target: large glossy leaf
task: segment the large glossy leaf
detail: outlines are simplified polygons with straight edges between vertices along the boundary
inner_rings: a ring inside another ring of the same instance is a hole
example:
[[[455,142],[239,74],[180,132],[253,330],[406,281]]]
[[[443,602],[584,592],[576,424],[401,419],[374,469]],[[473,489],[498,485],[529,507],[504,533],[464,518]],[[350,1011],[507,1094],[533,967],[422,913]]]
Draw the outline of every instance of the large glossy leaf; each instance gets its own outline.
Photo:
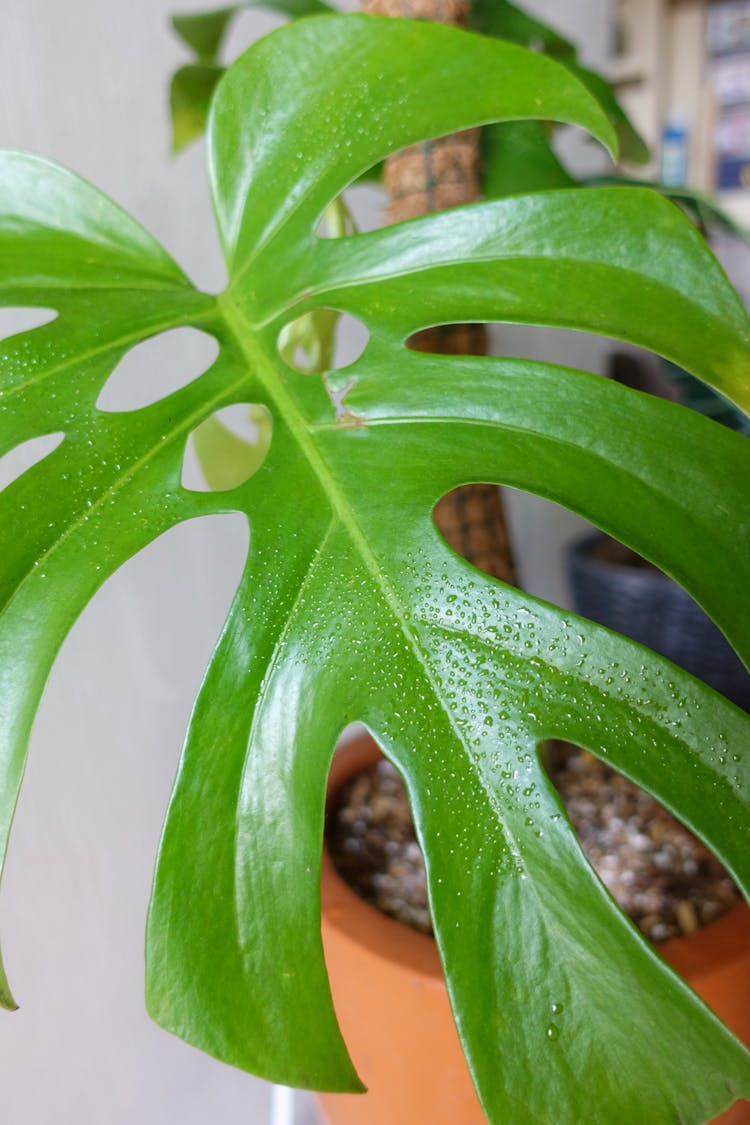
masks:
[[[591,518],[680,579],[748,656],[748,446],[744,439],[687,412],[575,371],[518,361],[417,355],[403,344],[414,329],[438,322],[503,319],[605,332],[655,348],[746,402],[749,322],[703,242],[671,203],[645,192],[622,189],[552,192],[469,207],[373,233],[328,240],[315,236],[323,210],[362,170],[408,143],[495,120],[539,118],[577,123],[610,144],[612,129],[596,101],[570,73],[542,56],[443,27],[361,17],[325,17],[301,22],[262,41],[229,70],[214,99],[210,137],[211,185],[231,283],[217,299],[199,295],[145,233],[93,189],[56,167],[11,153],[0,159],[0,301],[57,309],[57,320],[2,345],[0,423],[3,450],[37,434],[64,431],[65,441],[2,494],[3,578],[0,626],[2,825],[7,836],[33,712],[55,651],[82,605],[119,563],[173,524],[206,511],[243,511],[252,529],[246,569],[196,704],[159,854],[147,936],[148,1005],[159,1023],[220,1058],[289,1084],[356,1090],[358,1081],[335,1026],[318,931],[320,853],[326,772],[338,733],[351,720],[363,720],[406,777],[426,860],[434,922],[459,1030],[488,1117],[491,1122],[702,1122],[750,1088],[748,1056],[621,915],[583,857],[536,752],[542,739],[565,736],[607,758],[675,810],[747,885],[747,857],[739,831],[748,803],[747,717],[700,683],[635,644],[485,577],[451,552],[435,530],[431,508],[444,491],[469,480],[504,482],[551,497]],[[99,389],[122,354],[138,340],[185,322],[215,334],[222,348],[214,366],[186,387],[145,409],[118,414],[95,409]],[[191,493],[179,483],[186,436],[232,402],[264,407],[273,422],[266,458],[246,483],[222,493]],[[289,368],[278,349],[296,318],[319,307],[347,310],[367,324],[371,340],[357,364],[323,378]]]

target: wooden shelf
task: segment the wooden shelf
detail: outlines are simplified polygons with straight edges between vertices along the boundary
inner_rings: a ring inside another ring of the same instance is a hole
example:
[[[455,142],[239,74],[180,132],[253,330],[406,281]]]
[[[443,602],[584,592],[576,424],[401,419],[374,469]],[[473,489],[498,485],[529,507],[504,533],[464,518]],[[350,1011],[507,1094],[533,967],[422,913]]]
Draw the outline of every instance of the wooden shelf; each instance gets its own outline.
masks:
[[[643,81],[646,77],[642,60],[638,58],[624,56],[611,62],[608,67],[606,76],[609,82],[614,85],[624,85]]]
[[[717,194],[717,202],[737,224],[745,230],[750,231],[750,190],[740,190],[724,191]]]

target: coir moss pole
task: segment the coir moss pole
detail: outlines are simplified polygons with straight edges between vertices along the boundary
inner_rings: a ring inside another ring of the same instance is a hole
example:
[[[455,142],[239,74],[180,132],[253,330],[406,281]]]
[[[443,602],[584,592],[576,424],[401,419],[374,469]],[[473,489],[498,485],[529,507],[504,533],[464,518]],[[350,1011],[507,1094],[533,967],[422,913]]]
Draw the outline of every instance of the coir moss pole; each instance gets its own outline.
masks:
[[[388,158],[385,165],[384,182],[389,194],[388,222],[395,223],[478,200],[481,196],[479,130],[473,129],[411,146]],[[450,545],[476,566],[495,577],[515,585],[515,568],[507,532],[501,494],[494,485],[472,484],[449,493],[437,505],[435,515],[438,526]],[[364,0],[363,11],[394,17],[406,17],[469,26],[470,5],[469,0]],[[411,346],[418,350],[448,354],[484,355],[487,351],[487,330],[481,323],[437,326],[412,337]]]

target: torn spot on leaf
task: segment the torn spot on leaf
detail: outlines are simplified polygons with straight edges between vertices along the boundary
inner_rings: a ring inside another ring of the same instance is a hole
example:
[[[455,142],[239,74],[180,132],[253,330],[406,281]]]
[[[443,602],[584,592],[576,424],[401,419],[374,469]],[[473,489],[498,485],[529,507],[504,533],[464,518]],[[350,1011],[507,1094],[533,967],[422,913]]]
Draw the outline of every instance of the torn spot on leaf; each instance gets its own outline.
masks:
[[[340,390],[334,389],[330,384],[327,373],[323,373],[322,379],[327,393],[335,412],[336,422],[343,426],[365,427],[364,417],[350,410],[344,405],[344,399],[356,385],[357,381],[354,377]]]

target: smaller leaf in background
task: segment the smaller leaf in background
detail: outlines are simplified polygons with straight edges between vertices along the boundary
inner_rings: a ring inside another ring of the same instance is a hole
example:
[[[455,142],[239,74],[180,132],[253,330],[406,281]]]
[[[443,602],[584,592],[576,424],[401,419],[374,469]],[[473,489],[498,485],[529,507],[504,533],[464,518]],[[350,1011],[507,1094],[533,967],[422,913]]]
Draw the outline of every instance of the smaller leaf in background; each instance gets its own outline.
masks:
[[[192,433],[191,440],[208,490],[217,492],[231,490],[245,483],[262,466],[270,447],[272,431],[271,415],[264,406],[256,404],[236,404],[205,419]],[[245,437],[228,425],[227,412],[241,410],[243,414]],[[185,484],[185,471],[183,467],[183,484],[194,491],[199,490],[192,484]]]
[[[539,51],[566,63],[575,62],[577,58],[577,50],[574,44],[556,31],[506,0],[473,0],[472,19],[474,28],[484,34],[508,40]]]
[[[246,4],[231,6],[207,12],[174,15],[171,20],[174,30],[183,41],[195,54],[200,63],[215,64],[229,27],[234,17]]]
[[[490,125],[482,129],[483,191],[486,198],[491,199],[519,193],[578,186],[577,182],[565,169],[553,150],[543,124],[537,121],[517,121]]]
[[[172,125],[172,151],[176,153],[203,134],[205,130],[212,95],[224,71],[224,67],[213,65],[196,64],[185,66],[177,70],[173,75],[170,86],[170,109]]]
[[[493,0],[475,0],[473,18],[475,29],[484,34],[509,40],[548,55],[564,63],[598,100],[616,131],[620,147],[620,158],[631,163],[645,163],[649,158],[648,147],[635,129],[608,82],[596,73],[580,65],[575,45],[551,28],[510,3]],[[542,126],[537,122],[527,128],[523,122],[510,127],[495,126],[488,137],[484,139],[485,171],[484,193],[489,198],[522,191],[572,186],[575,182],[561,165]],[[515,167],[528,162],[529,168]]]
[[[174,30],[187,46],[193,50],[199,62],[207,64],[216,64],[230,26],[234,18],[242,11],[249,8],[260,8],[286,16],[291,19],[332,11],[331,7],[322,0],[245,0],[245,2],[210,11],[173,15],[171,22]]]
[[[178,69],[173,76],[170,85],[170,109],[172,124],[172,151],[176,153],[203,134],[205,130],[211,97],[225,69],[220,62],[220,53],[233,20],[244,9],[257,7],[286,16],[291,19],[332,11],[323,0],[244,0],[246,2],[210,11],[174,15],[171,20],[173,29],[182,40],[195,54],[195,62]]]
[[[334,366],[334,359],[337,329],[341,313],[329,308],[316,308],[284,326],[279,337],[278,346],[280,357],[293,369],[303,374],[324,374]],[[343,238],[357,233],[356,223],[343,198],[338,197],[326,209],[318,232],[323,236],[330,238]]]
[[[617,98],[613,87],[597,73],[580,65],[569,63],[568,67],[597,99],[607,115],[616,132],[620,146],[620,160],[631,163],[642,164],[649,162],[650,154],[647,144],[635,128]]]
[[[279,340],[279,352],[282,358],[290,367],[303,374],[320,374],[330,369],[333,365],[336,328],[340,314],[331,308],[320,308],[304,314],[283,328]]]

